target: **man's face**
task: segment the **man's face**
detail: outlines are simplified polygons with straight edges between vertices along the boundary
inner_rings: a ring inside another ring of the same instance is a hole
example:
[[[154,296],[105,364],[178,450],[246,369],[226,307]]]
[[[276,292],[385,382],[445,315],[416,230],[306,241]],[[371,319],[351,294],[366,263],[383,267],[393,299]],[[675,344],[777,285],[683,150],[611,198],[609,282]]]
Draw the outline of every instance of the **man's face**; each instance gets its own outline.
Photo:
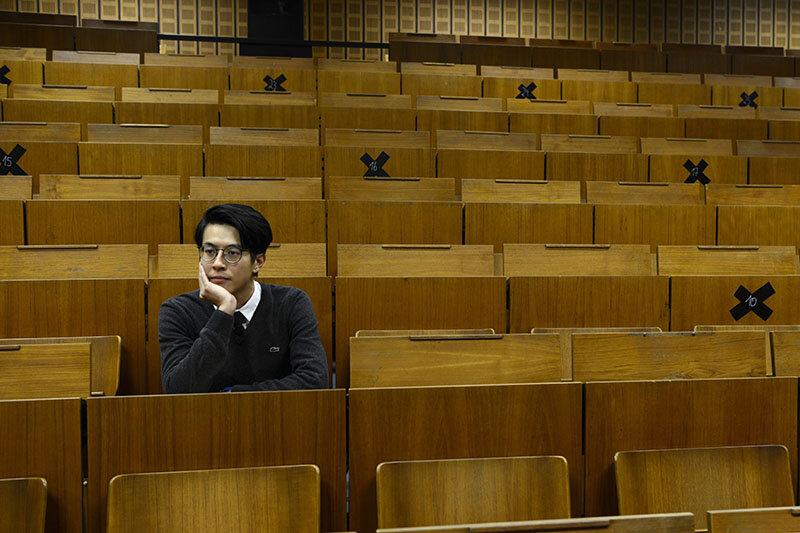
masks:
[[[249,250],[243,250],[241,258],[237,263],[231,264],[224,260],[222,250],[232,245],[242,248],[241,241],[237,230],[231,226],[218,224],[208,224],[204,230],[202,244],[211,244],[219,250],[215,259],[211,262],[201,261],[202,266],[210,282],[221,286],[234,295],[239,300],[248,293],[252,285],[251,274],[257,272],[263,264],[263,255],[258,255],[254,263]]]

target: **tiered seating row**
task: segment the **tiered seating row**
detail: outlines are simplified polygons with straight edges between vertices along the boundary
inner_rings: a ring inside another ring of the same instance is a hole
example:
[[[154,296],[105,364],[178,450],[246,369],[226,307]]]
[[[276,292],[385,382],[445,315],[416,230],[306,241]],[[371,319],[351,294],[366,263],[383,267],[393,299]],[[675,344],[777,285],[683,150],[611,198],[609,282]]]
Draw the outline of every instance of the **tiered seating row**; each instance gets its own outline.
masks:
[[[562,67],[592,69],[629,70],[660,72],[739,74],[762,74],[792,76],[797,72],[796,51],[775,47],[704,45],[694,44],[656,43],[619,43],[519,38],[396,33],[389,34],[389,58],[394,61],[436,61],[440,62],[531,67]]]
[[[380,462],[415,459],[557,455],[567,458],[572,516],[616,514],[613,468],[615,453],[622,450],[769,444],[785,445],[793,472],[797,473],[797,378],[771,378],[497,385],[351,390],[347,407],[345,391],[320,391],[99,398],[86,399],[88,483],[86,501],[88,532],[101,531],[105,515],[108,482],[116,474],[293,464],[315,464],[320,467],[322,530],[346,530],[346,457],[350,463],[350,530],[373,532],[376,527],[375,471]],[[0,401],[0,419],[8,437],[0,440],[0,477],[39,476],[48,479],[48,531],[81,532],[81,400]],[[349,409],[350,423],[347,437],[345,413]]]

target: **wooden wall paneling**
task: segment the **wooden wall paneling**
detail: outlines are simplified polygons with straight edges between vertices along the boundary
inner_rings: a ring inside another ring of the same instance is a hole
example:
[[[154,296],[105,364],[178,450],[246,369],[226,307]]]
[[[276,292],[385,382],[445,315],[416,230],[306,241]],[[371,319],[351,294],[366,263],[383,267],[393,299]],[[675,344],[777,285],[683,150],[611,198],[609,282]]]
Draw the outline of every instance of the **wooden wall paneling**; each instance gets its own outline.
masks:
[[[362,0],[346,0],[345,36],[347,41],[360,42],[364,42],[364,14],[362,10]],[[364,49],[356,48],[345,48],[345,54],[347,59],[364,59]]]
[[[696,0],[682,0],[682,28],[681,43],[688,43],[690,44],[697,43],[697,34],[696,30],[697,20],[697,4]]]
[[[309,0],[310,26],[310,39],[323,41],[328,39],[327,30],[327,0]],[[313,57],[327,57],[327,48],[323,47],[312,47],[312,53]],[[384,34],[384,41],[388,40]]]
[[[757,1],[757,7],[759,20],[758,29],[758,46],[763,46],[770,47],[775,46],[775,36],[777,32],[773,24],[773,12],[775,8],[772,1]]]
[[[570,12],[569,16],[570,24],[570,28],[569,39],[574,40],[586,40],[586,24],[587,20],[586,11],[586,0],[570,0]]]
[[[520,37],[519,16],[519,0],[506,0],[503,4],[503,22],[502,33],[503,37]]]
[[[174,34],[180,33],[178,26],[178,0],[160,0],[160,23],[159,32],[163,33]],[[163,53],[178,53],[178,41],[164,40],[160,42],[160,51]],[[92,4],[93,2],[84,1],[83,4]],[[83,15],[86,16],[85,10]]]
[[[546,384],[428,388],[369,389],[352,390],[350,435],[351,451],[351,529],[366,532],[374,532],[377,526],[376,508],[375,469],[378,464],[385,461],[399,460],[531,455],[560,455],[566,457],[569,467],[572,514],[578,516],[582,507],[581,404],[581,390],[578,384]],[[505,412],[507,416],[498,417],[497,412]]]
[[[47,496],[45,532],[81,533],[82,529],[81,478],[81,400],[76,399],[13,401],[0,401],[0,425],[2,432],[0,443],[0,478],[37,477],[45,478],[47,483]]]
[[[381,0],[364,0],[364,42],[382,42],[381,27]],[[381,60],[384,52],[379,49],[364,49],[364,58],[372,60]],[[434,31],[433,33],[449,33],[449,29],[445,32]]]
[[[650,2],[647,0],[634,0],[633,37],[633,42],[638,43],[646,43],[650,42]]]
[[[177,0],[178,6],[176,7],[180,10],[178,20],[179,33],[183,35],[198,35],[198,25],[197,20],[199,4],[194,0]],[[189,41],[178,42],[178,49],[181,54],[198,54],[198,43]]]
[[[434,0],[417,0],[417,14],[416,19],[417,27],[416,31],[420,33],[436,33],[434,26],[434,14],[433,10],[434,6]]]
[[[613,514],[617,508],[613,468],[615,452],[628,450],[767,444],[781,444],[787,446],[794,473],[797,465],[797,384],[795,378],[765,378],[717,379],[591,383],[586,385],[586,516]]]
[[[520,32],[520,37],[531,38],[537,38],[536,15],[536,4],[535,0],[519,0]]]
[[[713,35],[712,44],[717,45],[723,45],[727,44],[728,26],[728,19],[727,0],[713,0]]]
[[[528,332],[535,328],[643,327],[658,327],[665,331],[669,330],[670,310],[670,291],[669,278],[656,276],[554,276],[550,277],[511,277],[509,283],[510,332]]]
[[[744,34],[743,45],[748,46],[759,46],[759,27],[758,23],[759,11],[759,0],[743,0],[743,26]]]
[[[790,37],[789,42],[789,48],[794,49],[800,48],[800,1],[796,0],[789,0],[790,15],[789,26],[789,33]]]
[[[139,21],[139,5],[142,0],[120,0],[120,20],[127,21]]]
[[[108,482],[117,474],[130,473],[299,464],[317,464],[320,469],[322,511],[321,528],[325,530],[346,530],[346,490],[345,391],[322,390],[266,393],[167,395],[120,398],[94,398],[87,402],[89,483],[87,521],[91,532],[103,532]],[[174,446],[164,448],[165,440]]]
[[[236,21],[237,25],[236,30],[236,35],[240,37],[248,37],[248,26],[247,9],[248,3],[243,0],[235,0],[236,4]],[[240,52],[237,44],[236,55]]]
[[[455,33],[451,26],[451,19],[452,13],[450,7],[450,0],[435,0],[435,29],[434,33],[439,34],[448,34]]]
[[[623,43],[634,42],[634,0],[618,0],[618,18],[619,22],[618,33],[618,41]]]
[[[147,325],[148,337],[146,348],[147,366],[147,394],[162,394],[160,346],[158,340],[158,313],[161,305],[169,298],[198,289],[198,283],[196,278],[188,279],[148,279],[148,314],[150,318]],[[332,277],[289,277],[285,278],[267,277],[259,277],[258,281],[275,284],[296,287],[306,292],[312,302],[319,325],[320,338],[325,349],[328,360],[329,376],[332,376],[332,363],[334,354],[333,335],[333,304],[332,300],[333,282]]]
[[[681,8],[682,0],[664,0],[665,4],[665,14],[664,18],[665,26],[665,42],[674,43],[681,43]]]
[[[496,253],[502,253],[503,243],[592,243],[593,210],[591,205],[570,204],[536,204],[484,203],[466,203],[464,211],[465,244],[494,244]]]
[[[221,37],[236,37],[235,18],[235,0],[217,0],[217,35]],[[236,52],[234,43],[218,43],[217,45],[219,54],[227,54],[233,56]]]
[[[736,46],[740,46],[744,44],[743,12],[743,0],[729,0],[728,7],[728,38],[727,45]]]
[[[118,394],[144,394],[148,392],[146,377],[147,371],[145,353],[145,288],[143,279],[85,280],[65,280],[23,281],[0,281],[0,310],[5,318],[0,325],[0,338],[72,337],[106,335],[119,335],[122,340],[122,347]]]
[[[21,245],[25,243],[24,203],[21,200],[3,199],[0,202],[0,224],[5,230],[0,233],[0,244],[5,245]],[[30,193],[26,196],[30,199]]]
[[[346,40],[346,4],[345,0],[328,0],[327,5],[328,14],[327,29],[327,39],[333,41],[342,41]],[[346,48],[338,47],[329,47],[328,53],[328,57],[342,59],[346,58]]]
[[[415,12],[416,4],[415,0],[398,0],[399,31],[405,33],[413,33],[417,32],[417,17]]]
[[[105,20],[119,20],[120,13],[119,12],[119,2],[112,0],[100,0],[100,19]]]
[[[553,0],[536,0],[536,38],[541,39],[550,39],[554,38],[553,15]]]
[[[712,1],[708,0],[706,1],[697,2],[697,34],[696,43],[701,44],[712,44],[713,22],[713,8]]]
[[[203,36],[214,36],[217,32],[217,23],[218,7],[216,3],[206,2],[197,2],[197,20],[198,18],[197,34]],[[206,54],[213,55],[218,54],[217,43],[211,42],[202,42],[198,44],[198,50],[200,54]]]
[[[362,329],[462,329],[492,327],[498,333],[506,330],[505,277],[401,278],[357,278],[339,277],[336,282],[336,321],[335,325],[337,380],[337,387],[349,387],[349,339]]]
[[[488,0],[486,3],[485,13],[486,13],[486,36],[500,37],[504,36],[504,30],[502,22],[502,2],[499,0]]]
[[[665,0],[652,0],[649,2],[650,6],[649,26],[650,34],[650,38],[648,42],[666,42],[665,23]]]
[[[158,0],[139,0],[138,5],[139,3],[139,20],[143,22],[150,22],[154,23],[158,22]],[[62,9],[63,11],[63,4]]]

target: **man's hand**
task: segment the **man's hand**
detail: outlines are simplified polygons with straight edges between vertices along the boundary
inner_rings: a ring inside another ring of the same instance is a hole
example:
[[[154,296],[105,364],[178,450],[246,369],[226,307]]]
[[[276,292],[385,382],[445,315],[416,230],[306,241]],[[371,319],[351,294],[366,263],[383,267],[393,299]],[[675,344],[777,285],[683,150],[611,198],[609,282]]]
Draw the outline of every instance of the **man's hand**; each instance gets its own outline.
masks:
[[[219,310],[232,315],[234,314],[237,304],[236,298],[227,290],[223,287],[212,283],[208,278],[201,264],[199,264],[199,274],[198,278],[200,291],[199,294],[200,298],[216,305]]]

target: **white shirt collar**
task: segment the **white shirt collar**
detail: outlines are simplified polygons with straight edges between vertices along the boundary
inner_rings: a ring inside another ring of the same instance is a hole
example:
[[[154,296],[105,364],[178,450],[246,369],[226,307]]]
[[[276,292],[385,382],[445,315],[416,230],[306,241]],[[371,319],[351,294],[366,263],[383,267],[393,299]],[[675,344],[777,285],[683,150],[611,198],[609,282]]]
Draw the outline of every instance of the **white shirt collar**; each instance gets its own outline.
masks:
[[[253,280],[254,288],[253,294],[245,304],[236,310],[236,312],[241,312],[249,323],[253,317],[254,313],[260,302],[261,296],[261,289],[260,285],[257,281]],[[215,304],[214,308],[216,311],[217,307]]]

